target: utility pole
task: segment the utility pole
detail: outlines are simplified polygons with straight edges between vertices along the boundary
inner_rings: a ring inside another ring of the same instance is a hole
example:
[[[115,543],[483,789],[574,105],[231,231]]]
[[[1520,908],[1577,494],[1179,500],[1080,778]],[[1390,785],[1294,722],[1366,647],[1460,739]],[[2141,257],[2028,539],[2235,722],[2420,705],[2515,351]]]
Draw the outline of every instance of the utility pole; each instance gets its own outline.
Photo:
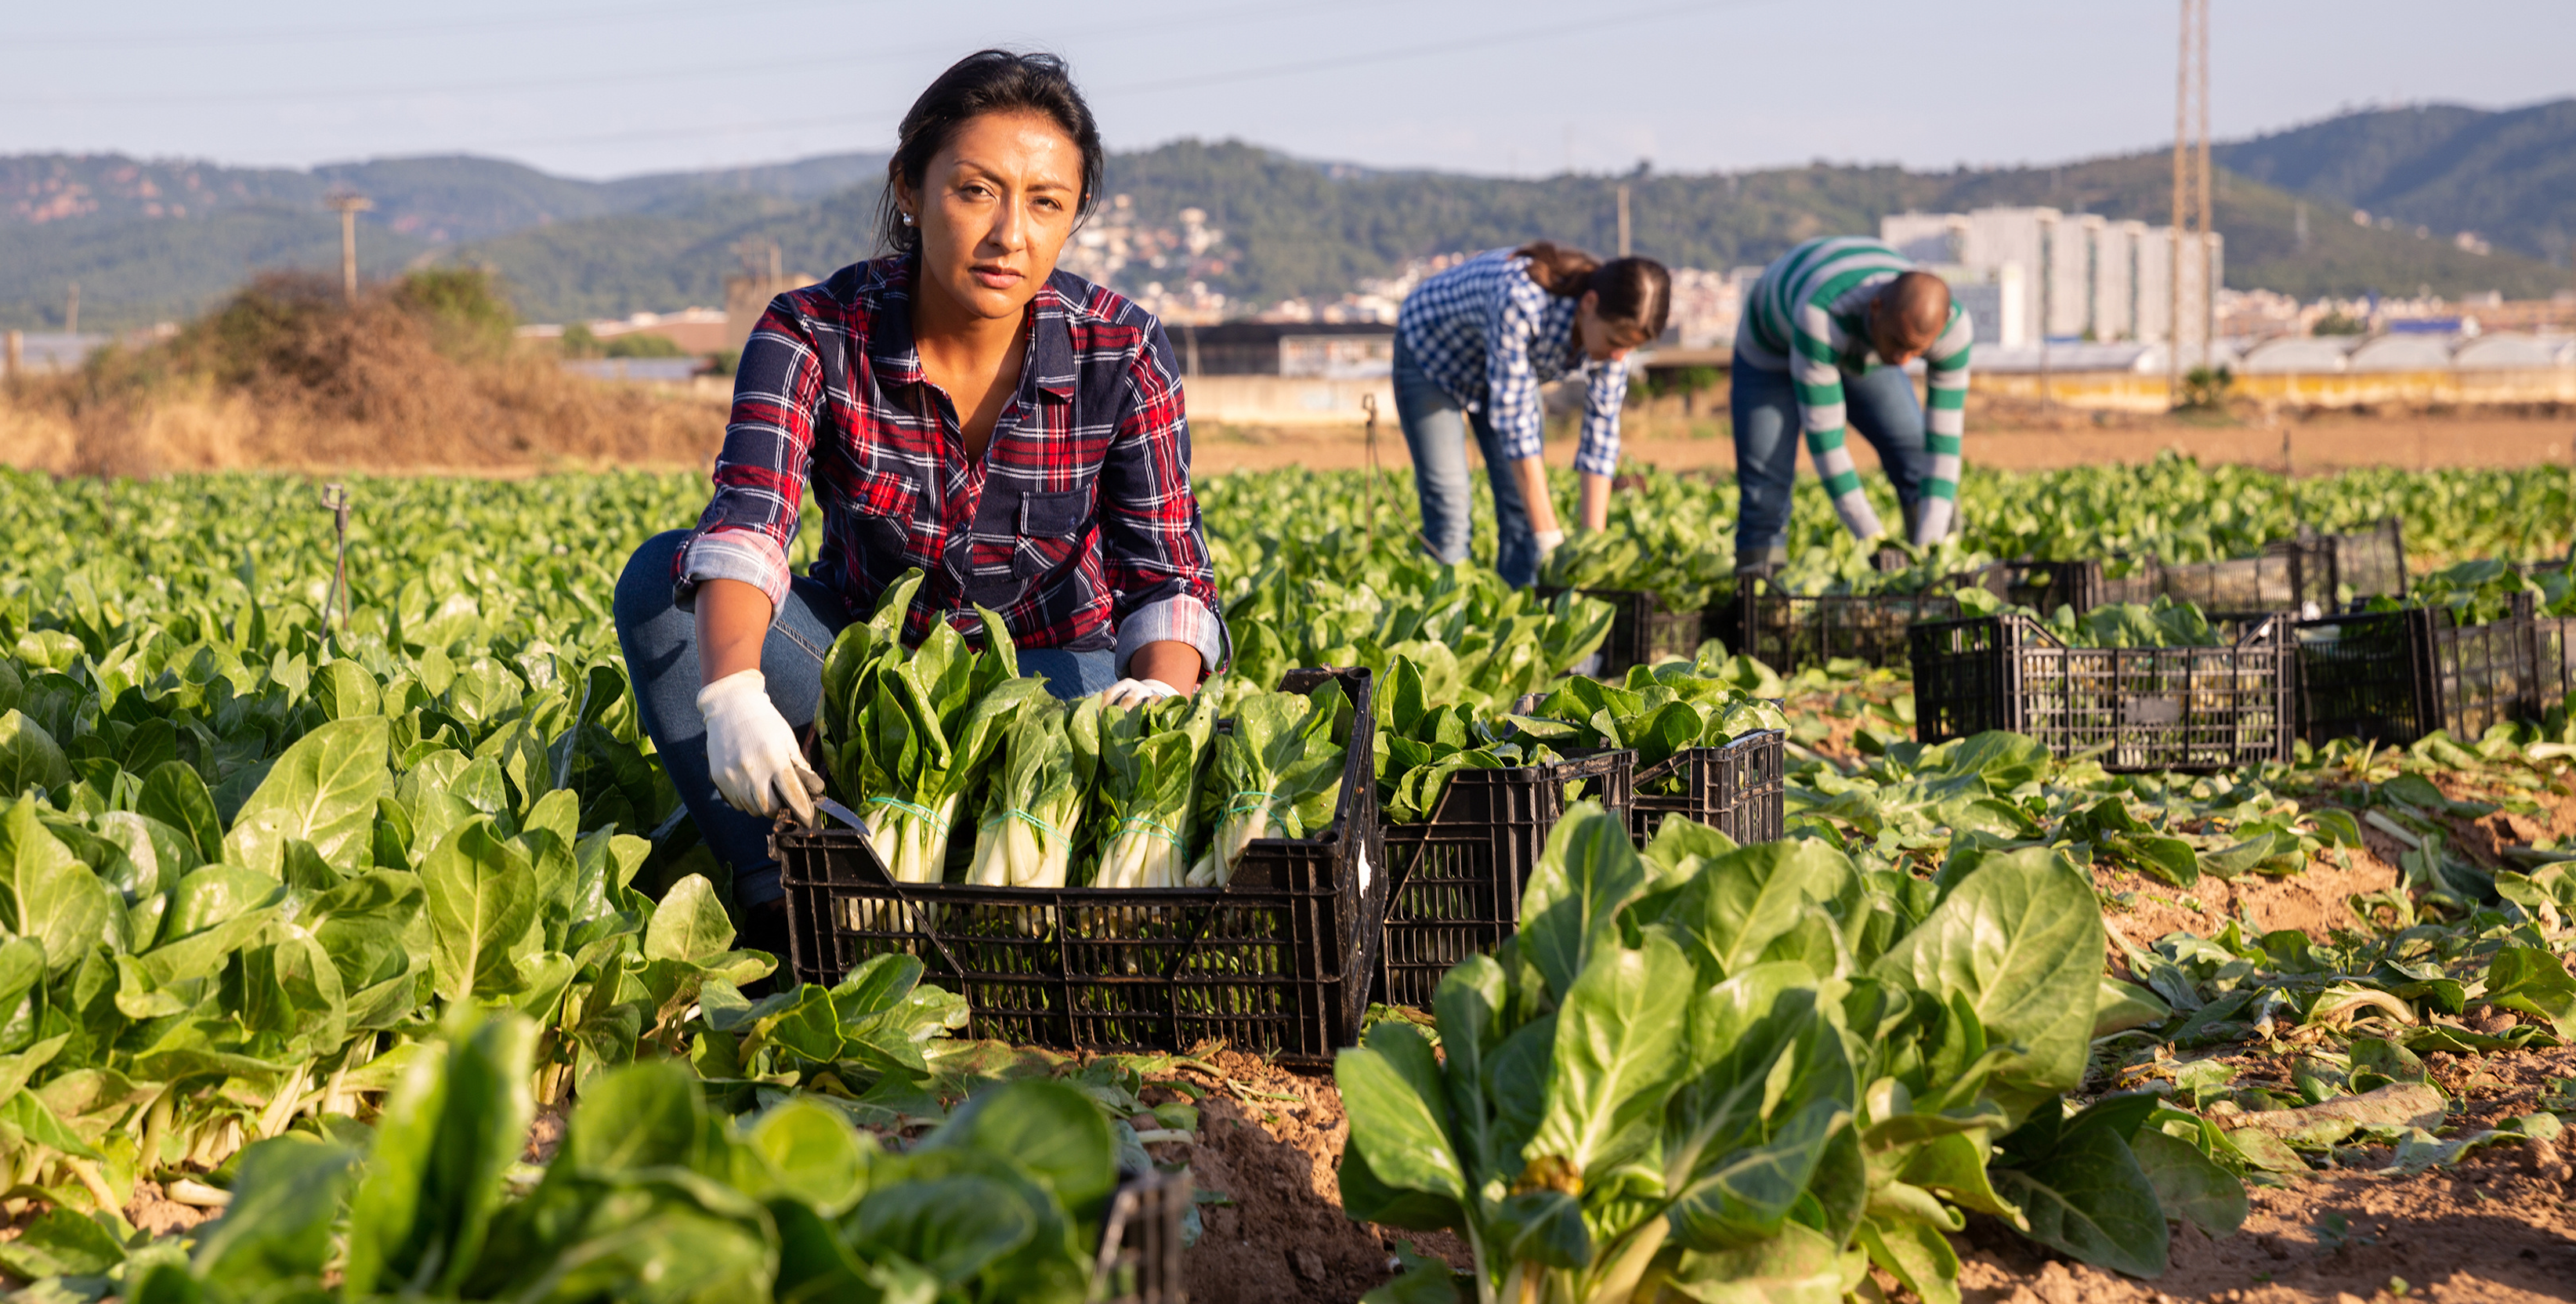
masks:
[[[2207,371],[2213,362],[2217,319],[2215,299],[2218,284],[2212,240],[2214,187],[2214,174],[2211,161],[2210,34],[2210,0],[2199,0],[2199,18],[2197,36],[2198,166],[2197,190],[2199,207],[2197,236],[2200,255],[2197,273],[2202,295],[2204,318],[2202,345],[2202,368]]]
[[[77,335],[80,300],[80,287],[76,280],[69,283],[65,331],[68,335]]]
[[[1631,219],[1630,214],[1631,186],[1623,181],[1617,187],[1617,251],[1619,257],[1625,258],[1631,256]]]
[[[340,213],[342,229],[342,267],[345,299],[353,305],[358,298],[358,277],[355,240],[355,220],[357,213],[373,209],[371,201],[362,195],[345,189],[333,191],[326,199],[326,204]]]
[[[2169,399],[2179,405],[2184,371],[2182,344],[2185,275],[2185,236],[2188,231],[2203,281],[2207,280],[2211,207],[2208,129],[2208,0],[2181,0],[2171,219],[2169,341]],[[2210,361],[2214,326],[2214,287],[2204,285],[2203,368]],[[2199,135],[2196,151],[2191,137],[2196,125]],[[2192,217],[2197,216],[2197,229],[2191,228]]]

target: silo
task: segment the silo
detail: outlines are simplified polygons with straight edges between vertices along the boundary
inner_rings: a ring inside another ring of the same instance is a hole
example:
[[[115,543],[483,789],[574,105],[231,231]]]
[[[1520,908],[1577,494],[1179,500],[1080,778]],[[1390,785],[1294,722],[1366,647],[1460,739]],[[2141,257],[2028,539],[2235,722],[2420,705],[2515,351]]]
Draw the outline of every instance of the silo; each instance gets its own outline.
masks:
[[[2106,342],[2138,339],[2137,305],[2138,249],[2148,230],[2142,221],[2107,221],[2094,232],[2092,329],[2097,340]]]
[[[2082,336],[2092,325],[2095,243],[2106,222],[2099,215],[2081,214],[2061,219],[2050,228],[2044,286],[2045,313],[2043,334],[2053,339],[2073,340]]]
[[[2020,305],[2017,312],[2006,312],[2007,319],[2016,316],[2036,334],[2048,319],[2044,314],[2048,248],[2051,234],[2062,215],[2056,209],[2041,207],[1979,209],[1967,214],[1960,261],[1973,266],[2000,267],[2009,263],[2020,267]]]

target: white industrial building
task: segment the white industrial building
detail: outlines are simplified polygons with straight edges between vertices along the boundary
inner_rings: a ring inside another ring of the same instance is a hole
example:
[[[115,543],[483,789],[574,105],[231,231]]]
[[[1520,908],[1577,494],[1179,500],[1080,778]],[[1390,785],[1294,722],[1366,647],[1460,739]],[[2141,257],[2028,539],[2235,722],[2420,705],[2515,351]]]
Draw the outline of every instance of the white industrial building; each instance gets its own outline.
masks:
[[[2000,301],[1991,331],[1981,319],[1976,340],[2009,349],[2076,341],[2164,343],[2174,335],[2173,229],[2037,207],[1978,209],[1965,214],[1903,213],[1882,218],[1880,239],[1952,280],[1962,304],[1978,315],[1980,303]],[[2182,243],[2181,345],[2198,348],[2209,334],[2214,294],[2223,281],[2223,236],[2211,233],[2205,246],[2187,235]]]

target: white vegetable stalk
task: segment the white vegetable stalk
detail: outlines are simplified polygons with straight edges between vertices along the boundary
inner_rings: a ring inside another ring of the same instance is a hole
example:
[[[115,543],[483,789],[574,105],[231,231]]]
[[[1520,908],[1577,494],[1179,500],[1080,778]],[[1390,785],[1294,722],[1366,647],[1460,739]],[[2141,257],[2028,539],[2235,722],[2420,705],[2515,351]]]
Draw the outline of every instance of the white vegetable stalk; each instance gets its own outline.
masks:
[[[927,806],[882,794],[869,799],[867,838],[894,881],[902,883],[932,883],[942,879],[951,829],[960,799],[958,794],[948,794]]]
[[[1274,795],[1267,791],[1235,793],[1235,801],[1218,822],[1214,841],[1207,852],[1189,871],[1185,884],[1192,887],[1220,886],[1229,881],[1235,868],[1251,841],[1270,835]]]
[[[974,885],[1055,888],[1066,886],[1080,818],[1088,793],[1080,760],[1067,731],[1065,710],[1050,703],[1031,706],[1007,732],[1004,755],[987,799],[967,882]]]
[[[1185,847],[1176,832],[1145,817],[1130,817],[1112,834],[1096,885],[1113,888],[1167,888],[1183,886],[1189,872]]]

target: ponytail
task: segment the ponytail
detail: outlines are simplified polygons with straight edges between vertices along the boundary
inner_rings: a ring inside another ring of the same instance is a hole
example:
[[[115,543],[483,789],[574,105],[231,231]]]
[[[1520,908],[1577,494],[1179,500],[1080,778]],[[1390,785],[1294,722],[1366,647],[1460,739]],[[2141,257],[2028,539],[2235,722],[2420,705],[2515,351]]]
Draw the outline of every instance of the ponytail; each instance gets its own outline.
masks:
[[[1598,293],[1598,310],[1603,320],[1618,329],[1651,339],[1663,334],[1669,316],[1670,274],[1657,260],[1633,257],[1620,257],[1605,264],[1584,251],[1548,240],[1537,240],[1514,250],[1513,257],[1528,259],[1526,270],[1532,281],[1556,298],[1579,298],[1587,293]]]
[[[1590,289],[1592,278],[1601,265],[1598,259],[1580,249],[1546,240],[1538,240],[1516,249],[1511,256],[1530,260],[1526,271],[1532,280],[1554,297],[1578,298]]]

